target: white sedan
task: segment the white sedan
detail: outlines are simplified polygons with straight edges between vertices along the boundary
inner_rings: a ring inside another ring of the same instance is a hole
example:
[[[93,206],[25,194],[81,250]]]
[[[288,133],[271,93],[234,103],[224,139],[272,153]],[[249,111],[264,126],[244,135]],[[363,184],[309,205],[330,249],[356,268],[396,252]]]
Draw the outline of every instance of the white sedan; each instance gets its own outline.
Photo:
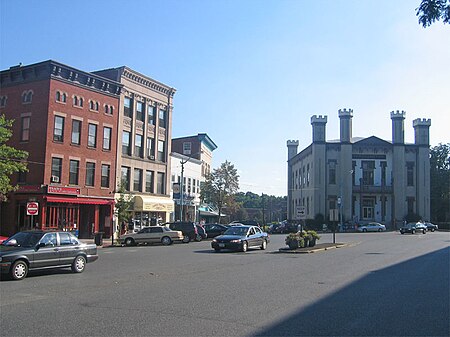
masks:
[[[149,227],[145,227],[136,233],[128,233],[124,234],[119,237],[120,242],[128,246],[133,246],[137,244],[144,243],[161,243],[164,245],[171,245],[174,241],[181,242],[184,237],[181,231],[174,231],[167,227],[163,226],[151,226]]]
[[[358,228],[357,230],[361,232],[379,232],[386,231],[386,226],[382,224],[374,222],[372,222],[358,226]]]

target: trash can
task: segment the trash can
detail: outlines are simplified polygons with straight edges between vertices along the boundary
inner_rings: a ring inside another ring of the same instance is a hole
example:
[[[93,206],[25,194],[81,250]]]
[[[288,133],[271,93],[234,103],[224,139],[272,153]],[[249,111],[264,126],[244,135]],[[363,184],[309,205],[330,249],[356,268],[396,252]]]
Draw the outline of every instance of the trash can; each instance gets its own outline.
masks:
[[[95,235],[95,239],[94,237],[95,243],[98,246],[102,246],[103,244],[103,234],[105,233],[101,232],[96,232]]]

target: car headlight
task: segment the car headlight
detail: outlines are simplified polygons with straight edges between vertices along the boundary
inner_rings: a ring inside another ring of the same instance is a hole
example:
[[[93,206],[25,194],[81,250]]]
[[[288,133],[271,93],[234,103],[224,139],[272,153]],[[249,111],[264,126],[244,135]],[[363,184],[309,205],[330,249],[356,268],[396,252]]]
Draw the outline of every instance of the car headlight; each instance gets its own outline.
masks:
[[[217,240],[215,239],[213,239],[212,242],[217,242]]]
[[[239,243],[242,241],[238,239],[234,239],[236,240],[232,240],[229,242],[234,243]]]

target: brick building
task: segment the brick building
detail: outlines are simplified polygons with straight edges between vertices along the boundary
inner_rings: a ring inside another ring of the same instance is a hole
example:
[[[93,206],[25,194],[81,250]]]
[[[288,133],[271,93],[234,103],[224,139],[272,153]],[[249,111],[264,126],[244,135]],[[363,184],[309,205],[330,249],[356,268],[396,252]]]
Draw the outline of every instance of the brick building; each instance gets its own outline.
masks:
[[[111,232],[114,202],[119,102],[122,85],[112,80],[50,60],[26,66],[16,66],[0,72],[0,114],[5,114],[6,118],[14,120],[13,135],[8,144],[14,147],[28,152],[28,172],[24,174],[16,174],[12,176],[12,185],[19,184],[19,189],[8,196],[9,200],[1,206],[0,222],[2,235],[10,235],[19,230],[36,227],[46,229],[63,228],[67,230],[78,230],[81,238],[91,237],[94,232],[105,232],[107,237]],[[27,215],[26,206],[29,201],[39,202],[39,213],[35,216]]]

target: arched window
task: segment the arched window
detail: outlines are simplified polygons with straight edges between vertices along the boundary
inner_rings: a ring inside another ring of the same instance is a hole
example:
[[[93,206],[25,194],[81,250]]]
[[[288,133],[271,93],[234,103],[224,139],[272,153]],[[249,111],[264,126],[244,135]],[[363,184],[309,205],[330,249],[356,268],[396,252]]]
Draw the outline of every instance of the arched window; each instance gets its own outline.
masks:
[[[64,104],[67,100],[67,95],[68,94],[64,93],[62,95],[62,102],[64,102]]]
[[[73,104],[74,106],[78,106],[78,98],[79,97],[75,96],[73,98]]]
[[[57,102],[61,101],[61,94],[58,90],[56,93],[56,101],[59,101]]]
[[[79,100],[79,106],[82,107],[83,107],[83,103],[84,101],[82,97],[80,97]]]
[[[32,102],[32,98],[33,92],[32,90],[27,90],[29,91],[24,91],[22,94],[22,103],[30,103]]]
[[[94,102],[91,100],[89,103],[89,108],[92,110],[94,110]]]
[[[99,103],[97,102],[95,102],[95,110],[98,111],[99,109]]]

